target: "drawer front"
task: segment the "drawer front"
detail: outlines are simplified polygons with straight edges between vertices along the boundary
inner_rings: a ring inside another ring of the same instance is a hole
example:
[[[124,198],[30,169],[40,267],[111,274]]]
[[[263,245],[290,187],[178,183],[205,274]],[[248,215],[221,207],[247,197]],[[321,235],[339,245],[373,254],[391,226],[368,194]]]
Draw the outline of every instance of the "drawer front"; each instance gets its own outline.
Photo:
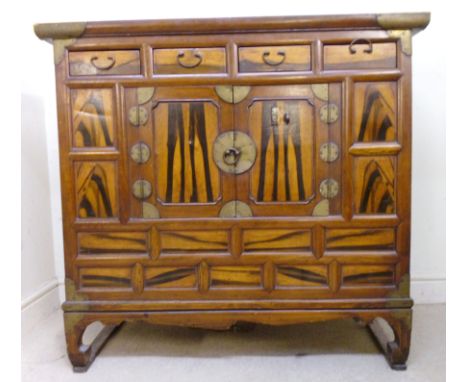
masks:
[[[268,72],[291,71],[307,71],[311,70],[311,49],[309,45],[296,45],[294,46],[271,46],[239,47],[239,72]]]
[[[222,73],[226,73],[226,53],[224,48],[182,48],[180,49],[155,49],[153,54],[154,62],[154,74],[201,74]]]
[[[102,75],[117,75],[121,76],[128,75],[138,75],[141,73],[140,54],[139,50],[110,50],[108,51],[95,51],[69,52],[69,70],[71,76]]]
[[[334,45],[325,45],[323,53],[323,66],[324,70],[339,70],[350,69],[355,70],[378,69],[389,69],[396,68],[397,64],[396,57],[396,43],[392,42],[380,43],[373,43],[367,40],[357,40],[348,44]]]

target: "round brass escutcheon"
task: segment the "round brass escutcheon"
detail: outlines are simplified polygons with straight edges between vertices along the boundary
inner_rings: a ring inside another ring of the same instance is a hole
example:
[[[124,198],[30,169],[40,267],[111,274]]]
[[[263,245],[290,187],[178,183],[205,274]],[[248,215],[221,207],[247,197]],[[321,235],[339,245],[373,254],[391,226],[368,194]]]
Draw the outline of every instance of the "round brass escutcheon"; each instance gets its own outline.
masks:
[[[130,154],[131,157],[136,163],[141,164],[145,163],[149,160],[151,152],[151,151],[150,147],[146,144],[142,142],[137,143],[131,147]]]
[[[325,162],[332,162],[336,160],[338,158],[339,154],[339,150],[338,145],[332,142],[328,142],[330,143],[325,143],[321,145],[319,152],[320,159]]]
[[[322,181],[320,184],[319,190],[321,195],[325,198],[332,198],[336,196],[338,194],[339,188],[338,182],[335,180],[330,178]]]
[[[230,131],[220,134],[215,141],[213,147],[213,154],[216,165],[224,172],[232,174],[241,174],[249,170],[254,164],[256,157],[256,146],[250,136],[245,133],[236,131]]]
[[[250,217],[254,215],[250,207],[246,203],[237,200],[233,200],[226,203],[221,209],[219,213],[219,217],[224,218],[231,218]]]
[[[152,193],[152,186],[150,182],[146,180],[142,179],[141,179],[134,182],[132,188],[132,192],[134,196],[138,199],[143,200],[148,198]]]
[[[339,114],[339,109],[337,105],[332,103],[331,103],[321,107],[319,111],[320,116],[320,120],[325,123],[332,123],[338,120]]]
[[[129,109],[128,114],[128,118],[130,122],[133,126],[138,127],[145,124],[148,120],[148,113],[145,107],[141,106],[134,106]]]

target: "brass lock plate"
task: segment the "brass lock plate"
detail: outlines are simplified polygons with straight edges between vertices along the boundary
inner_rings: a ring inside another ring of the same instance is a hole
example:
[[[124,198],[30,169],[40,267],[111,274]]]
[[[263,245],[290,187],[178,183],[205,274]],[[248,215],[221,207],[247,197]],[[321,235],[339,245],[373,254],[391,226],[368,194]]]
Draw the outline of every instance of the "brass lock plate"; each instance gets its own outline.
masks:
[[[224,218],[231,218],[248,217],[252,217],[253,213],[250,207],[244,202],[237,200],[233,200],[226,203],[221,209],[219,213],[219,217]]]
[[[136,163],[141,164],[146,163],[149,159],[151,154],[151,150],[149,146],[143,142],[139,142],[131,147],[130,154],[131,157]]]
[[[254,164],[256,157],[256,147],[254,142],[248,134],[236,131],[229,131],[219,135],[214,142],[213,151],[214,159],[217,166],[223,171],[230,174],[241,174],[249,170]]]
[[[142,179],[141,179],[134,182],[132,188],[132,192],[134,196],[138,199],[143,200],[148,198],[152,193],[152,186],[150,182],[146,180]]]
[[[336,160],[338,158],[339,154],[339,150],[338,145],[332,142],[328,142],[330,143],[325,143],[320,147],[319,154],[321,160],[325,162],[332,162]]]
[[[145,124],[148,120],[148,113],[145,107],[141,106],[135,106],[130,108],[128,112],[128,118],[130,122],[133,126],[138,127]]]
[[[334,197],[338,194],[339,188],[338,182],[335,180],[330,178],[322,181],[320,184],[319,190],[321,195],[325,198],[329,199]]]
[[[320,120],[325,123],[332,123],[338,120],[339,114],[339,109],[337,105],[332,103],[330,103],[330,104],[322,106],[319,111],[320,116]]]

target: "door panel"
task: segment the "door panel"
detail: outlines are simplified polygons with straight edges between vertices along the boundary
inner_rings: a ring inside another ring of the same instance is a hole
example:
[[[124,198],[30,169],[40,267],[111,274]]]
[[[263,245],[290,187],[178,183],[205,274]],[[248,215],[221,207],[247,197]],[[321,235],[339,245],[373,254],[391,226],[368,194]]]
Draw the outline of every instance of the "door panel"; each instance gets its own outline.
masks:
[[[249,171],[238,176],[237,185],[237,198],[251,207],[254,216],[312,216],[315,208],[322,201],[327,204],[326,214],[339,214],[341,210],[341,162],[339,158],[341,154],[341,84],[322,84],[319,92],[316,85],[270,86],[253,86],[244,100],[237,104],[234,116],[236,130],[248,134],[254,142],[256,147],[255,163]],[[334,185],[335,193],[327,192],[329,182]]]

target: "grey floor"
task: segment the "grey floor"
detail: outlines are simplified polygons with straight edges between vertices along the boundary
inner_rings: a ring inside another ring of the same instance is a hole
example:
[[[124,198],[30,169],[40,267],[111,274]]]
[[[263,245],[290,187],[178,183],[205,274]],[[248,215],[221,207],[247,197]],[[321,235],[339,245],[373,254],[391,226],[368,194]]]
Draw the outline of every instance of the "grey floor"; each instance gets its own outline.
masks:
[[[339,381],[382,381],[445,381],[445,305],[417,305],[414,310],[412,345],[407,371],[392,371],[367,331],[351,320],[326,322],[306,325],[281,327],[258,326],[251,332],[218,332],[192,329],[154,326],[142,323],[125,324],[122,328],[108,343],[86,374],[74,374],[66,355],[61,311],[57,311],[48,319],[40,323],[22,338],[22,380],[38,382],[93,381],[159,381],[195,382],[200,381],[247,381],[251,382],[298,381],[328,382]]]

